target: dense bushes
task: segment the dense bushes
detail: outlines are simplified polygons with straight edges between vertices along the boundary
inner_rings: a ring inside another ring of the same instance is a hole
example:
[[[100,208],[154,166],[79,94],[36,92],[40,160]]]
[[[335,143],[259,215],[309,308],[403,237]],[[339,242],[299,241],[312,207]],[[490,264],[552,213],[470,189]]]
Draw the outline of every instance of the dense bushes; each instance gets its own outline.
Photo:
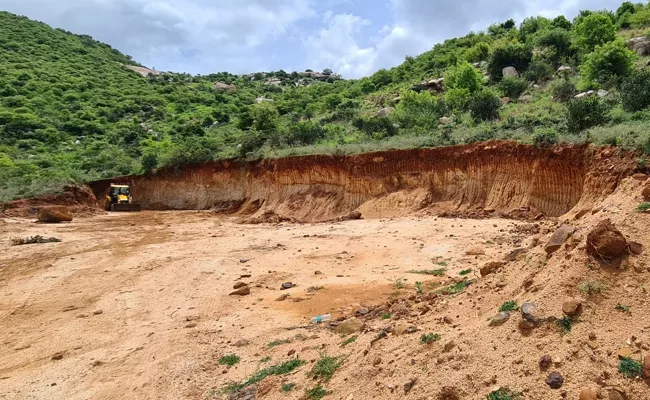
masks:
[[[586,129],[603,124],[607,121],[607,114],[609,110],[609,107],[601,101],[599,97],[595,96],[587,97],[587,98],[571,100],[567,106],[567,127],[570,132],[577,133]]]
[[[620,91],[621,99],[623,108],[629,111],[639,111],[649,106],[650,106],[650,72],[647,68],[639,71],[635,71],[623,81]]]
[[[581,72],[586,86],[594,86],[598,84],[607,86],[616,85],[634,69],[634,63],[636,59],[636,55],[626,47],[625,43],[621,39],[596,47],[594,51],[586,56],[585,61],[581,68]]]
[[[508,78],[504,78],[499,84],[499,88],[504,96],[508,97],[514,100],[518,99],[528,88],[528,83],[525,79],[519,78],[510,77]]]
[[[469,110],[470,114],[475,121],[487,121],[497,119],[499,116],[499,110],[501,106],[500,98],[489,91],[485,90],[476,93],[470,98],[469,105]]]
[[[610,17],[604,14],[599,13],[586,16],[576,25],[575,30],[577,38],[580,44],[588,51],[594,50],[596,46],[601,46],[612,41],[616,38],[616,28]]]
[[[502,78],[502,70],[506,67],[511,66],[517,69],[520,73],[526,70],[532,60],[532,52],[531,48],[525,45],[517,44],[512,44],[504,47],[495,49],[488,63],[488,73],[493,81],[500,81]]]
[[[552,95],[554,100],[561,102],[567,102],[572,99],[576,95],[577,91],[575,84],[568,80],[564,79],[558,81],[553,84],[552,91]]]

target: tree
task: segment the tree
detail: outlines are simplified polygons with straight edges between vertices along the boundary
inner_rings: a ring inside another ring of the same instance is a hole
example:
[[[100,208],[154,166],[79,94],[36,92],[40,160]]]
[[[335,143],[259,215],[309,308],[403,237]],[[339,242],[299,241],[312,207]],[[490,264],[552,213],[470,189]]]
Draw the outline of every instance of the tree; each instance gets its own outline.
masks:
[[[616,85],[620,83],[621,79],[627,76],[633,71],[636,58],[636,54],[628,49],[624,42],[620,38],[615,41],[610,42],[601,46],[597,46],[593,52],[587,55],[585,61],[580,69],[584,80],[587,86],[592,86],[596,83],[603,85]]]
[[[530,17],[525,19],[520,25],[519,31],[519,35],[520,41],[524,43],[529,42],[535,33],[548,29],[551,25],[551,21],[549,19],[542,17]]]
[[[614,41],[616,38],[616,28],[611,19],[607,15],[601,14],[592,14],[587,16],[579,23],[575,26],[575,30],[579,43],[588,51],[593,51],[596,46],[605,44]]]
[[[495,49],[488,63],[488,72],[492,80],[499,81],[502,79],[502,69],[509,66],[515,67],[518,71],[522,72],[526,70],[532,59],[532,50],[527,45],[514,44]]]
[[[634,14],[636,10],[636,8],[634,4],[628,1],[622,3],[616,11],[616,16],[620,19],[625,13]]]
[[[494,120],[499,118],[499,110],[502,105],[500,100],[496,95],[489,91],[484,90],[476,93],[470,98],[469,105],[469,113],[476,122]]]
[[[569,30],[573,27],[571,23],[564,15],[560,15],[553,19],[552,23],[551,21],[551,26],[554,28],[558,28],[562,29]]]
[[[633,71],[628,77],[624,79],[620,90],[622,105],[625,110],[630,111],[639,111],[650,106],[650,72],[647,68],[639,71]]]
[[[555,29],[543,31],[536,36],[534,41],[537,46],[547,48],[547,54],[545,54],[545,58],[552,62],[557,66],[562,60],[563,58],[571,56],[573,52],[572,49],[572,40],[570,32],[561,28],[555,28]]]
[[[452,89],[467,89],[471,94],[477,91],[483,86],[483,76],[477,69],[467,62],[462,62],[448,69],[445,74],[444,87]]]
[[[330,75],[334,72],[331,69],[327,68],[326,68],[321,72],[325,75]]]
[[[592,127],[600,125],[607,121],[607,113],[609,110],[607,106],[597,96],[587,97],[587,98],[571,100],[567,106],[567,127],[570,132],[577,133]]]

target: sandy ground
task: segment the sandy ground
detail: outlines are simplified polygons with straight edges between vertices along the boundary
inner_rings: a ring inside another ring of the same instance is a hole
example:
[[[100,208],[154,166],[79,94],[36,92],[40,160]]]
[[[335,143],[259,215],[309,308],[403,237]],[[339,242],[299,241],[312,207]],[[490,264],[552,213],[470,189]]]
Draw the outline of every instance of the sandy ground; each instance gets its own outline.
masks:
[[[584,320],[568,338],[547,327],[529,336],[519,334],[515,317],[499,328],[487,328],[487,321],[505,299],[536,300],[540,308],[556,315],[565,295],[575,294],[577,282],[589,272],[584,261],[570,260],[581,266],[561,280],[556,277],[568,268],[565,260],[547,263],[542,247],[533,248],[525,260],[509,265],[507,272],[483,278],[461,295],[441,297],[431,302],[432,311],[423,318],[412,312],[403,319],[367,321],[366,331],[353,343],[342,347],[343,339],[324,326],[307,329],[286,329],[306,324],[311,316],[330,312],[336,317],[415,293],[414,281],[423,281],[426,288],[459,277],[458,272],[471,268],[474,280],[481,265],[531,243],[531,223],[502,220],[464,220],[413,217],[316,224],[282,224],[239,225],[234,218],[203,212],[143,212],[80,218],[66,224],[44,225],[21,219],[0,219],[0,399],[195,399],[220,398],[227,382],[241,382],[261,368],[297,357],[308,362],[291,374],[270,382],[271,390],[260,398],[299,398],[316,383],[307,377],[314,361],[327,354],[343,357],[344,365],[331,381],[322,383],[335,399],[403,398],[403,384],[416,376],[418,382],[408,396],[415,398],[434,398],[444,384],[457,387],[462,399],[483,399],[494,386],[505,385],[523,390],[530,399],[576,398],[580,387],[594,385],[601,372],[611,374],[605,385],[621,384],[637,399],[650,399],[647,385],[637,382],[631,386],[616,376],[616,350],[632,335],[647,348],[650,325],[645,291],[638,288],[649,274],[626,278],[618,275],[614,288],[622,284],[635,318],[612,310],[619,298],[601,299],[608,311],[596,317],[588,305]],[[548,352],[556,358],[556,367],[568,376],[564,392],[550,390],[536,364],[540,356]],[[402,322],[417,324],[417,334],[386,338],[371,347],[370,342],[384,326],[394,326]],[[626,325],[615,324],[597,334],[601,349],[582,355],[588,334],[603,320],[614,317]],[[10,237],[38,235],[63,239],[61,243],[11,246]],[[430,346],[419,345],[419,336],[426,332],[439,332],[444,339]],[[228,295],[239,280],[249,284],[253,293],[242,297]],[[446,277],[416,275],[407,271],[439,268],[446,265]],[[240,363],[230,368],[217,363],[226,353],[241,356]],[[487,254],[467,257],[465,251],[477,245]],[[280,391],[281,382],[298,384],[289,394]],[[550,232],[553,222],[542,222],[540,235]],[[290,281],[298,286],[280,292],[281,283]],[[269,348],[268,343],[282,338],[290,342]],[[534,275],[532,291],[521,286]],[[246,347],[233,346],[240,338],[251,342]],[[451,340],[455,341],[453,351],[441,348]],[[400,278],[407,286],[400,290],[394,282]],[[286,301],[275,301],[286,292],[291,295]],[[443,315],[453,320],[452,324],[442,322]],[[535,275],[546,268],[543,279]]]

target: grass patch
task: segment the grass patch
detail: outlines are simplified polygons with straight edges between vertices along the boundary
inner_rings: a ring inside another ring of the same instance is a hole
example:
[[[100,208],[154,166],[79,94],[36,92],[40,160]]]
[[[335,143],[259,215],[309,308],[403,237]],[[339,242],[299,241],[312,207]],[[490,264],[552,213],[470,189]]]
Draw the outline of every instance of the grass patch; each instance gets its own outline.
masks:
[[[630,312],[630,307],[625,305],[617,304],[615,307],[615,309],[623,312],[628,313]]]
[[[587,281],[579,284],[578,288],[581,293],[589,295],[599,294],[607,289],[607,286],[600,282],[596,281]]]
[[[638,361],[634,360],[630,358],[622,358],[619,363],[618,371],[625,376],[632,379],[641,377],[643,372],[643,365]]]
[[[267,356],[265,357],[261,359],[260,358],[260,363],[266,363],[271,361],[271,357],[269,356]]]
[[[239,383],[232,383],[226,386],[225,391],[231,393],[240,391],[249,386],[257,383],[269,376],[276,375],[285,375],[293,371],[307,362],[299,359],[293,359],[280,364],[271,366],[258,371],[244,381]]]
[[[394,314],[388,313],[384,313],[382,314],[381,315],[381,319],[390,319],[393,315]]]
[[[455,294],[463,292],[471,283],[473,281],[469,280],[465,280],[467,281],[458,282],[448,286],[443,289],[443,291],[445,291],[449,294]]]
[[[283,383],[281,387],[282,392],[286,392],[285,393],[292,391],[295,388],[296,384],[294,383]]]
[[[501,312],[505,312],[516,311],[520,308],[519,307],[516,301],[512,300],[504,302],[500,307],[499,310]]]
[[[319,400],[326,396],[329,392],[319,384],[315,387],[307,391],[306,394],[307,398],[313,400]]]
[[[640,212],[645,212],[650,211],[650,202],[643,202],[636,207],[636,210]]]
[[[218,361],[220,365],[224,365],[233,366],[240,362],[240,357],[234,354],[229,354],[231,355],[225,355],[221,357]]]
[[[487,400],[517,400],[522,399],[521,395],[515,392],[508,388],[501,388],[492,392],[487,395]]]
[[[571,332],[572,328],[573,322],[569,317],[565,316],[563,316],[563,317],[557,320],[556,323],[558,327],[559,330],[563,333],[567,333]]]
[[[473,271],[470,267],[469,269],[465,269],[460,271],[458,275],[465,276],[469,274]]]
[[[430,344],[440,340],[441,339],[441,335],[436,333],[429,333],[421,335],[420,339],[420,343],[423,344]]]
[[[423,292],[423,283],[419,281],[416,281],[415,283],[416,291],[418,294],[422,294]]]
[[[434,264],[440,266],[445,267],[449,264],[445,261],[434,261]]]
[[[393,286],[396,290],[400,290],[406,288],[407,285],[404,278],[398,278],[393,281]]]
[[[329,381],[332,377],[338,368],[343,364],[343,360],[338,357],[333,357],[322,355],[320,359],[315,363],[309,375],[311,377],[314,379],[320,379],[324,381]]]
[[[275,340],[268,343],[267,346],[268,348],[272,348],[281,345],[290,343],[292,342],[288,339],[284,339],[280,340]]]
[[[437,276],[443,276],[446,272],[446,268],[438,268],[440,269],[426,270],[412,270],[408,271],[408,273]]]
[[[356,341],[358,337],[358,335],[355,335],[348,338],[342,342],[341,347],[343,347]]]

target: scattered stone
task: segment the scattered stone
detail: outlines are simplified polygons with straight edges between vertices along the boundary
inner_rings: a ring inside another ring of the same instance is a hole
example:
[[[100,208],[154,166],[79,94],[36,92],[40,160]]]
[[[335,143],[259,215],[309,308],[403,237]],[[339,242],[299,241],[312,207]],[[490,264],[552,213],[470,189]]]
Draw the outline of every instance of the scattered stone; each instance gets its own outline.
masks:
[[[542,370],[547,370],[553,363],[552,357],[548,355],[544,355],[540,358],[539,363],[539,368]]]
[[[502,97],[501,99],[500,97],[500,102],[504,105],[506,105],[510,103],[511,101],[510,97]]]
[[[557,389],[561,388],[564,382],[564,378],[563,377],[559,372],[555,371],[549,374],[546,380],[546,384],[553,389]]]
[[[643,253],[643,245],[640,243],[632,241],[628,241],[628,245],[630,252],[634,255],[639,255]]]
[[[51,357],[51,359],[56,361],[57,360],[61,360],[63,358],[63,354],[64,353],[60,352],[55,354]]]
[[[609,95],[609,92],[607,90],[601,89],[597,91],[597,96],[600,97],[605,97]]]
[[[536,309],[537,308],[536,304],[531,302],[527,302],[527,303],[522,304],[520,308],[522,316],[524,319],[530,321],[535,322],[537,319],[535,315]]]
[[[535,322],[524,319],[521,319],[518,323],[518,328],[523,331],[528,331],[533,329],[536,327],[536,323]]]
[[[323,273],[321,271],[317,270],[313,273],[316,275],[322,275]]]
[[[450,316],[445,316],[444,315],[443,320],[445,323],[450,325],[453,324],[454,321],[453,320]]]
[[[373,362],[373,366],[379,366],[377,365],[381,364],[382,360],[380,357],[376,357]]]
[[[575,99],[580,99],[588,97],[594,95],[595,92],[592,90],[588,90],[590,91],[580,93],[574,96]]]
[[[559,73],[563,73],[567,74],[572,72],[572,68],[569,66],[560,66],[557,71]]]
[[[392,332],[394,336],[400,336],[413,333],[417,331],[416,327],[412,325],[411,325],[402,324],[395,327]]]
[[[278,297],[275,301],[283,301],[290,297],[291,296],[287,293],[285,293]]]
[[[365,323],[364,323],[356,318],[351,318],[341,322],[338,326],[337,326],[335,330],[338,334],[342,335],[346,335],[363,331],[365,328]]]
[[[608,218],[598,223],[598,225],[591,230],[587,237],[587,252],[593,256],[606,260],[611,260],[622,256],[627,253],[628,249],[627,241],[623,235],[612,223]]]
[[[441,117],[439,120],[439,122],[443,125],[449,125],[453,123],[455,121],[452,118],[448,117]]]
[[[249,278],[253,275],[249,274],[243,274],[237,279],[244,279]]]
[[[650,379],[650,355],[646,355],[643,360],[643,377],[646,379]]]
[[[515,67],[509,66],[504,68],[503,68],[502,72],[503,78],[516,77],[514,78],[519,77],[519,74]]]
[[[467,255],[475,255],[473,256],[485,255],[485,251],[482,248],[478,247],[474,247],[469,249],[464,253]]]
[[[246,258],[242,258],[238,261],[241,263],[246,263],[251,259]]]
[[[580,392],[579,396],[579,400],[597,400],[597,395],[596,391],[590,388],[583,388]]]
[[[444,386],[439,393],[437,397],[437,400],[460,400],[461,398],[456,388],[452,386]]]
[[[493,261],[486,264],[482,267],[481,266],[480,273],[482,277],[484,277],[496,271],[505,265],[504,264],[503,262],[495,261]]]
[[[103,314],[103,310],[95,310],[94,312],[93,310],[93,315],[99,315]]]
[[[573,316],[577,315],[581,312],[582,308],[582,304],[581,300],[577,299],[569,299],[563,303],[562,308],[563,313],[567,315],[568,316]]]
[[[238,289],[242,287],[247,286],[247,284],[243,282],[237,282],[233,287],[233,289]]]
[[[380,117],[386,117],[394,113],[395,109],[396,108],[390,107],[386,107],[379,110],[375,113],[375,116]]]
[[[190,323],[189,323],[184,327],[189,328],[193,328],[197,326],[197,323],[192,322]]]
[[[287,356],[291,356],[295,354],[296,352],[296,350],[295,349],[291,349],[287,354]]]
[[[295,287],[296,285],[291,282],[286,282],[282,284],[280,290],[286,290]]]
[[[356,314],[361,315],[367,315],[370,311],[366,308],[361,308],[356,311]]]
[[[634,352],[630,347],[626,346],[622,347],[621,347],[618,352],[617,355],[619,359],[627,358],[631,358],[633,356]]]
[[[529,251],[529,249],[525,248],[519,248],[512,251],[505,256],[504,260],[509,262],[518,261],[522,260],[524,257]]]
[[[456,345],[454,341],[452,340],[448,342],[444,345],[444,351],[447,352],[451,351]]]
[[[67,207],[63,206],[48,206],[40,209],[38,213],[38,221],[45,223],[51,223],[68,222],[73,220],[72,215]]]
[[[233,295],[242,296],[249,295],[251,292],[250,288],[247,286],[243,286],[232,292],[228,295]]]
[[[504,323],[510,318],[510,313],[508,312],[500,312],[491,318],[489,325],[492,326],[502,325]]]
[[[40,235],[35,235],[35,236],[23,238],[15,237],[11,238],[12,245],[16,246],[19,245],[32,244],[36,244],[53,243],[62,242],[62,240],[55,237],[51,237],[47,238]]]
[[[233,344],[233,346],[238,347],[244,347],[250,344],[250,342],[246,339],[241,339],[239,340]]]
[[[404,384],[404,390],[405,394],[408,394],[417,382],[417,378],[412,378],[411,380]]]
[[[564,243],[574,232],[575,228],[569,225],[564,224],[559,227],[553,234],[547,243],[544,248],[547,254],[551,254],[561,248]]]

